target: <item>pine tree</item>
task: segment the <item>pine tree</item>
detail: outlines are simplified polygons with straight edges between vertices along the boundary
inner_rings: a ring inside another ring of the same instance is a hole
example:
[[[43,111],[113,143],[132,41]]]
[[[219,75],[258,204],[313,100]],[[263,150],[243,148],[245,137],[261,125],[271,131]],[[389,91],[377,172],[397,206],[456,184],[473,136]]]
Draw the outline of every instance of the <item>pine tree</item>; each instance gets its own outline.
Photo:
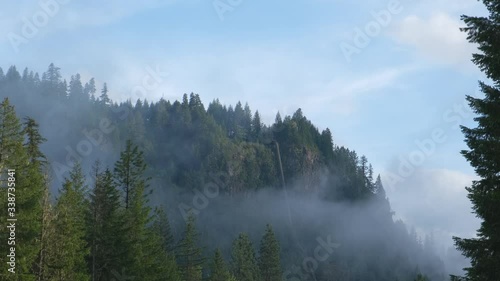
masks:
[[[27,128],[23,129],[13,107],[7,98],[0,105],[0,171],[2,175],[2,186],[8,186],[5,177],[9,168],[16,181],[10,184],[16,191],[4,188],[0,189],[0,200],[7,203],[7,191],[15,196],[16,201],[4,206],[13,208],[11,214],[6,214],[7,208],[3,208],[0,212],[0,219],[14,218],[21,222],[30,222],[28,223],[15,223],[16,233],[15,243],[22,246],[16,247],[16,254],[18,258],[16,264],[16,277],[20,280],[33,280],[38,272],[37,258],[41,249],[40,237],[42,229],[42,202],[45,188],[47,187],[42,170],[42,163],[32,154],[32,150],[39,151],[38,145],[44,140],[40,137],[39,141],[33,140],[33,135],[39,136],[36,126],[31,128],[32,135],[25,135]],[[5,243],[0,245],[0,249],[6,253],[10,247]],[[0,237],[7,242],[7,231],[1,231]],[[5,255],[1,255],[0,260],[5,267],[6,264]],[[44,158],[43,154],[39,153],[37,157]],[[24,139],[27,139],[27,143],[23,144]],[[6,268],[2,273],[7,272]]]
[[[259,140],[259,139],[261,135],[263,125],[261,120],[260,115],[258,111],[256,111],[252,120],[251,127],[252,133],[254,140]]]
[[[163,208],[155,208],[155,217],[153,227],[158,234],[162,237],[162,248],[168,253],[173,253],[174,248],[175,244],[174,238],[171,227],[169,222],[168,217]]]
[[[39,130],[39,126],[37,122],[32,118],[26,116],[24,123],[24,129],[23,131],[27,138],[24,146],[26,147],[30,162],[31,163],[47,164],[47,160],[45,156],[40,149],[40,145],[46,141],[46,139],[40,135]]]
[[[333,160],[333,140],[331,132],[329,128],[327,128],[321,132],[319,148],[328,163],[332,160]]]
[[[232,275],[227,268],[225,263],[221,252],[220,249],[216,249],[211,266],[211,272],[210,276],[209,281],[227,281],[231,280]]]
[[[143,153],[137,146],[133,145],[131,140],[127,140],[125,150],[120,153],[120,158],[116,164],[114,171],[116,184],[124,191],[124,203],[125,209],[129,208],[131,197],[134,192],[141,192],[137,189],[145,187],[145,183],[147,179],[143,177],[146,167],[143,157]]]
[[[44,241],[46,229],[48,226],[50,214],[50,208],[48,200],[49,194],[49,183],[45,175],[48,173],[47,161],[45,155],[41,152],[40,145],[47,140],[41,136],[39,132],[38,125],[34,119],[26,116],[23,126],[23,132],[26,140],[24,144],[28,160],[26,169],[26,179],[29,185],[24,194],[25,197],[19,202],[19,206],[24,210],[23,215],[25,219],[31,222],[28,229],[24,229],[23,235],[30,241],[30,245],[24,249],[31,248],[30,253],[36,257],[33,268],[33,272],[39,276],[44,262],[37,257],[42,257],[47,241]]]
[[[4,164],[0,168],[7,168],[6,164],[10,164],[9,169],[15,169],[25,164],[20,156],[25,155],[25,153],[22,147],[23,138],[21,125],[19,120],[17,117],[13,106],[11,106],[8,98],[5,98],[0,105],[0,154],[0,163]]]
[[[233,242],[232,253],[232,268],[233,273],[237,280],[244,281],[260,281],[260,276],[254,249],[250,239],[247,234],[241,233],[237,239]]]
[[[69,98],[75,103],[84,103],[88,101],[90,96],[86,95],[85,95],[83,86],[81,81],[81,77],[80,74],[75,74],[77,75],[71,76],[71,77],[69,85]]]
[[[166,237],[162,237],[164,233],[156,227],[160,223],[154,220],[151,227],[146,227],[145,236],[141,244],[144,255],[141,259],[141,264],[143,267],[144,273],[140,276],[146,280],[157,281],[164,281],[166,276],[169,281],[181,281],[181,275],[178,267],[175,261],[175,256],[166,249]]]
[[[279,244],[275,236],[271,226],[268,224],[264,235],[261,241],[258,263],[259,265],[261,280],[266,281],[280,281],[282,278],[282,272],[280,260],[280,249]]]
[[[15,83],[20,81],[21,80],[21,76],[17,70],[18,69],[14,66],[10,66],[8,70],[5,77],[6,77],[6,80],[10,82],[14,82]]]
[[[386,195],[385,190],[382,183],[380,175],[378,175],[374,185],[374,194],[375,194],[382,198],[386,198]]]
[[[145,279],[149,279],[153,278],[149,274],[153,273],[150,268],[155,257],[148,253],[148,246],[152,246],[152,242],[151,233],[148,227],[152,220],[151,208],[148,205],[148,199],[145,192],[148,187],[148,178],[145,177],[146,165],[143,156],[143,152],[129,140],[126,143],[125,150],[121,152],[120,159],[116,162],[114,170],[115,183],[123,190],[124,196],[124,223],[121,229],[125,235],[125,240],[122,246],[124,247],[123,263],[126,268],[135,274]],[[158,245],[153,245],[155,247],[161,247]]]
[[[104,83],[101,91],[100,100],[101,104],[106,105],[110,104],[111,101],[108,96],[108,88],[106,83]]]
[[[96,91],[95,80],[96,79],[92,78],[85,84],[83,91],[85,96],[89,96],[93,102],[94,100],[95,102],[95,93]]]
[[[202,257],[202,251],[198,245],[198,235],[195,224],[195,217],[191,212],[188,217],[185,230],[182,238],[177,247],[176,254],[179,267],[182,277],[182,281],[202,281],[202,267],[204,260]]]
[[[149,280],[165,280],[166,276],[168,281],[181,281],[181,275],[178,268],[173,251],[173,236],[169,225],[168,218],[163,209],[157,208],[155,211],[155,215],[151,230],[150,231],[149,243],[147,246],[148,254],[154,259],[152,263],[153,267],[150,269],[154,275],[149,277]]]
[[[481,17],[461,16],[467,27],[460,29],[467,33],[469,42],[478,44],[481,53],[473,54],[473,61],[486,75],[494,83],[493,87],[483,82],[479,83],[481,90],[485,95],[484,99],[467,96],[467,100],[474,112],[478,115],[475,119],[478,124],[476,128],[469,128],[462,126],[462,131],[465,136],[466,142],[470,150],[465,150],[461,152],[474,168],[480,179],[473,182],[471,186],[466,188],[468,192],[468,197],[472,202],[474,214],[482,220],[481,225],[477,232],[477,238],[462,238],[454,237],[455,245],[471,262],[471,266],[465,269],[465,280],[477,281],[481,280],[497,280],[500,274],[500,226],[500,171],[500,70],[498,63],[500,56],[500,44],[497,39],[500,31],[500,5],[498,1],[482,0],[489,12],[488,17]],[[454,280],[460,280],[457,276]]]
[[[120,209],[120,199],[119,192],[115,185],[111,171],[107,169],[103,172],[100,171],[99,162],[97,162],[93,169],[94,177],[94,187],[90,194],[89,210],[87,212],[87,241],[90,246],[89,271],[91,272],[92,280],[98,281],[111,280],[113,276],[112,271],[114,270],[119,272],[123,265],[120,263],[120,259],[124,253],[123,248],[124,234],[120,230],[123,224],[123,216]]]
[[[85,214],[87,209],[86,188],[85,181],[80,164],[75,164],[70,174],[63,184],[55,209],[55,220],[54,218],[55,230],[54,237],[50,240],[53,244],[49,266],[53,271],[54,280],[72,280],[79,281],[90,280],[90,276],[87,268],[86,259],[89,252],[85,238],[87,233],[85,221]]]

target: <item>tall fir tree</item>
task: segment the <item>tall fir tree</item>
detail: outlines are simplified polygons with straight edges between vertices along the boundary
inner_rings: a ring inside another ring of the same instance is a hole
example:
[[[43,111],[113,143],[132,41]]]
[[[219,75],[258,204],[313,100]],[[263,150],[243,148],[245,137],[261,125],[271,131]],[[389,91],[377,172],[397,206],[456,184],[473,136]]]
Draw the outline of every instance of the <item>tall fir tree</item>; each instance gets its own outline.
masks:
[[[228,269],[224,261],[224,259],[220,250],[221,249],[216,249],[211,265],[210,270],[210,276],[209,281],[228,281],[234,278]]]
[[[480,87],[485,96],[481,98],[467,96],[467,100],[472,109],[477,115],[474,119],[477,123],[477,128],[471,128],[461,126],[469,149],[461,152],[474,168],[479,180],[474,181],[471,186],[466,188],[468,192],[468,197],[472,202],[474,214],[482,220],[481,225],[477,232],[477,238],[462,238],[454,237],[455,245],[471,262],[471,266],[465,269],[465,278],[453,277],[454,280],[468,280],[472,281],[497,280],[500,276],[500,215],[500,158],[500,70],[498,62],[500,61],[500,43],[497,39],[500,32],[500,1],[482,0],[490,15],[483,17],[461,16],[467,27],[460,29],[467,33],[469,42],[478,44],[480,53],[473,54],[473,61],[486,75],[494,84],[489,86],[484,82],[479,82]]]
[[[191,211],[187,218],[186,227],[183,236],[177,247],[176,252],[177,259],[180,271],[182,275],[182,281],[202,281],[202,267],[204,263],[204,259],[202,256],[202,249],[198,245],[198,237],[199,235],[196,229],[195,221],[195,217]]]
[[[247,234],[241,233],[238,237],[233,243],[232,250],[232,269],[233,273],[237,280],[242,281],[260,281],[260,274],[254,249],[251,241]]]
[[[181,275],[175,259],[175,256],[173,251],[174,245],[173,246],[174,240],[166,213],[160,208],[156,208],[152,226],[149,230],[149,241],[147,245],[148,255],[153,258],[151,271],[153,271],[154,275],[150,276],[150,280],[164,281],[166,276],[166,281],[181,281]]]
[[[259,257],[258,262],[260,271],[261,281],[280,281],[282,278],[282,271],[280,257],[280,247],[278,242],[274,234],[272,227],[268,224],[266,227],[265,233],[261,241],[259,253]]]
[[[159,281],[164,281],[166,277],[168,281],[180,281],[181,277],[178,266],[175,261],[175,256],[166,249],[166,237],[163,236],[164,232],[160,231],[157,226],[161,223],[155,220],[156,217],[151,218],[144,216],[148,220],[144,226],[144,235],[142,238],[138,253],[142,253],[143,256],[137,261],[140,262],[142,272],[140,275],[144,280]],[[152,220],[152,224],[148,222]]]
[[[262,132],[263,126],[260,115],[258,111],[257,110],[254,114],[251,124],[251,130],[253,138],[254,141],[258,141],[260,138]]]
[[[43,252],[46,247],[45,233],[48,226],[50,214],[50,208],[48,200],[49,194],[49,184],[47,176],[48,172],[47,161],[45,155],[41,152],[40,145],[47,140],[39,134],[39,124],[33,119],[26,116],[23,126],[23,132],[25,139],[24,147],[28,158],[26,170],[26,178],[29,186],[24,195],[26,197],[20,199],[25,204],[19,204],[24,211],[25,219],[31,221],[29,229],[25,229],[23,235],[30,241],[30,246],[24,248],[32,247],[31,252],[36,258],[35,264],[32,268],[34,274],[39,278],[43,265]]]
[[[101,92],[100,99],[100,103],[104,105],[107,105],[111,103],[111,100],[109,99],[108,92],[108,88],[106,83],[104,83]]]
[[[146,165],[143,156],[143,152],[129,140],[127,140],[125,150],[121,152],[119,160],[115,163],[114,174],[115,182],[123,191],[123,207],[124,223],[121,229],[125,235],[125,240],[123,244],[124,252],[123,259],[127,269],[139,276],[147,278],[149,272],[147,269],[151,266],[150,261],[151,256],[147,253],[148,231],[148,226],[151,222],[152,218],[151,209],[148,205],[148,200],[145,191],[148,186],[148,178],[145,177]]]
[[[34,280],[38,271],[37,258],[41,249],[40,236],[42,229],[42,208],[43,192],[46,185],[44,178],[40,159],[31,153],[30,146],[35,150],[39,150],[38,146],[44,139],[40,137],[40,141],[34,141],[31,135],[25,135],[28,125],[23,128],[17,116],[14,108],[6,97],[0,105],[0,162],[1,186],[10,188],[0,188],[0,201],[8,202],[0,212],[0,217],[4,222],[8,218],[30,223],[13,223],[17,234],[14,241],[9,240],[9,244],[3,243],[0,248],[5,253],[10,253],[11,246],[15,246],[16,261],[15,278],[10,280]],[[8,231],[1,231],[0,236],[2,240],[7,241]],[[6,255],[2,255],[0,259],[2,265],[6,266]],[[36,127],[32,130],[33,135],[39,135]],[[11,180],[7,180],[6,174],[10,176]],[[36,156],[43,157],[43,153]],[[1,274],[7,272],[6,268]],[[28,143],[22,143],[26,139]],[[15,197],[15,201],[10,200]]]
[[[162,237],[162,248],[167,252],[172,254],[174,253],[175,243],[173,234],[168,217],[166,213],[163,208],[156,208],[155,210],[153,227],[158,234]]]
[[[14,169],[23,165],[24,159],[20,156],[25,156],[26,154],[22,147],[23,139],[24,141],[21,124],[16,115],[15,109],[10,103],[9,99],[5,98],[0,105],[0,155],[0,162],[2,165],[0,168],[5,169],[9,164],[9,168]]]
[[[120,196],[113,180],[113,176],[110,170],[100,171],[99,162],[97,162],[93,168],[94,182],[94,187],[90,193],[89,209],[87,211],[87,242],[90,246],[90,256],[88,260],[89,270],[94,281],[112,280],[114,270],[119,272],[123,265],[120,261],[123,254],[124,233],[120,230],[123,224],[123,215],[120,209]]]
[[[125,209],[129,208],[131,197],[136,193],[141,191],[137,189],[145,188],[147,178],[144,177],[144,173],[146,169],[146,165],[143,157],[143,153],[137,146],[133,144],[131,140],[127,140],[126,143],[125,150],[120,153],[120,158],[115,165],[114,171],[115,179],[117,186],[123,190],[124,196],[124,205]]]
[[[90,275],[88,271],[86,260],[89,253],[89,249],[85,238],[87,233],[85,219],[88,202],[86,198],[86,188],[85,179],[80,164],[75,164],[70,174],[70,177],[65,180],[55,207],[55,216],[54,221],[55,231],[54,235],[51,239],[53,245],[51,249],[49,267],[53,269],[52,274],[55,280],[66,280],[85,281],[90,280]]]

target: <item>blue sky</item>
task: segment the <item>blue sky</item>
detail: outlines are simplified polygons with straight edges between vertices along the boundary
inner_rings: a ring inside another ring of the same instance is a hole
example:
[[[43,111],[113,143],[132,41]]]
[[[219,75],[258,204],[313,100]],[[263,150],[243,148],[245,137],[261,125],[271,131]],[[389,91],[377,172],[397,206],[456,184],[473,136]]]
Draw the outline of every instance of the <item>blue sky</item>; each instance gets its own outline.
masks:
[[[147,91],[147,100],[179,99],[183,93],[198,92],[205,104],[217,97],[224,103],[248,102],[253,110],[258,110],[269,124],[279,110],[282,115],[291,114],[298,108],[321,129],[328,127],[332,130],[336,144],[345,145],[366,156],[387,182],[388,195],[397,215],[425,232],[434,231],[446,239],[453,235],[473,235],[477,226],[463,188],[474,178],[474,172],[458,152],[465,147],[462,134],[453,124],[471,124],[473,116],[468,110],[457,111],[464,103],[464,95],[477,93],[477,80],[484,77],[469,60],[476,47],[466,42],[465,34],[459,31],[461,14],[484,15],[486,10],[476,0],[403,0],[399,1],[377,0],[356,1],[324,0],[267,1],[257,0],[186,0],[106,1],[43,0],[39,1],[9,1],[0,12],[0,51],[3,55],[1,65],[4,69],[13,64],[43,72],[52,61],[61,68],[66,77],[77,72],[86,80],[93,77],[101,84],[107,81],[112,100],[138,99],[136,87],[141,86],[150,68],[169,73],[158,84]],[[398,170],[404,160],[424,151],[415,144],[430,139],[435,130],[441,130],[441,142],[433,141],[433,149],[404,177]],[[356,46],[354,36],[360,30],[365,33],[372,32],[362,47]],[[359,50],[347,58],[340,47],[347,44]],[[377,22],[377,14],[391,15]],[[30,33],[26,20],[37,29]],[[389,180],[392,174],[400,177],[396,182]],[[421,216],[425,212],[436,214],[432,216]]]

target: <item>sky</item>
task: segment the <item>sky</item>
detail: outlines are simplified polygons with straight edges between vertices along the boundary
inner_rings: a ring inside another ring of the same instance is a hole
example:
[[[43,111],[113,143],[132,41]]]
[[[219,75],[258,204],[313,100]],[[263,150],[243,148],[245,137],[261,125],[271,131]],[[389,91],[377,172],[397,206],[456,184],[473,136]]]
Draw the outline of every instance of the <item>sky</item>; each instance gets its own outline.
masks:
[[[0,65],[5,69],[14,64],[20,69],[27,67],[41,73],[52,63],[61,68],[64,76],[80,73],[84,81],[94,77],[99,85],[107,81],[111,99],[117,101],[145,99],[151,101],[180,99],[184,93],[198,93],[206,105],[215,98],[226,104],[234,104],[238,101],[248,102],[253,111],[258,110],[266,123],[272,123],[278,110],[282,116],[292,114],[299,108],[321,130],[330,127],[336,145],[344,145],[367,157],[384,181],[391,204],[398,217],[423,232],[434,232],[439,239],[451,245],[451,235],[474,237],[479,222],[471,212],[465,189],[475,177],[475,173],[459,152],[466,148],[458,125],[474,126],[472,113],[465,102],[465,95],[482,95],[478,91],[478,80],[485,78],[470,61],[475,46],[467,42],[465,34],[458,29],[463,26],[459,15],[487,15],[481,2],[473,0],[367,0],[363,1],[325,0],[264,1],[260,0],[145,0],[141,1],[121,0],[98,1],[52,0],[31,1],[20,0],[3,3],[0,13],[0,52],[3,56]]]

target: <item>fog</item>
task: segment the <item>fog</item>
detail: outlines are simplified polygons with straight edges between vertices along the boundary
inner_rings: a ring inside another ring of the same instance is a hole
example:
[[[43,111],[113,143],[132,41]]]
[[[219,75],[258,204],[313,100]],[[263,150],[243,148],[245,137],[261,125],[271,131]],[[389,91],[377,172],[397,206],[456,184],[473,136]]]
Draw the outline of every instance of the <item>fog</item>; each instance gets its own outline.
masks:
[[[208,258],[218,246],[229,260],[231,242],[242,232],[248,233],[257,250],[266,225],[271,223],[284,250],[281,254],[287,278],[315,278],[333,265],[339,275],[354,277],[370,265],[382,268],[397,268],[402,271],[426,272],[433,280],[443,280],[450,273],[456,274],[468,263],[452,248],[450,236],[467,234],[476,221],[469,218],[466,223],[455,215],[455,205],[462,211],[469,207],[462,190],[449,199],[446,188],[466,184],[468,179],[446,181],[446,174],[427,174],[419,172],[399,185],[390,187],[387,191],[388,198],[383,197],[357,202],[341,202],[327,199],[329,193],[334,192],[342,183],[335,175],[320,170],[319,183],[306,186],[307,178],[287,183],[284,190],[277,190],[264,186],[255,187],[254,191],[247,191],[243,194],[230,196],[226,192],[227,186],[224,173],[212,175],[212,182],[206,182],[204,186],[181,192],[158,175],[151,174],[152,206],[164,206],[171,221],[175,237],[179,240],[184,229],[186,214],[191,210],[196,216],[200,234],[200,244]],[[51,163],[51,191],[54,200],[63,181],[75,161],[81,163],[87,175],[96,160],[100,160],[104,167],[112,167],[121,148],[113,146],[117,139],[125,139],[130,132],[119,131],[118,127],[133,122],[131,105],[113,109],[110,114],[97,120],[98,126],[89,126],[88,120],[93,117],[89,109],[84,106],[73,107],[34,96],[29,91],[13,96],[5,89],[1,94],[11,99],[19,116],[30,116],[39,121],[41,133],[49,140],[41,147]],[[162,148],[173,152],[182,163],[193,161],[179,149],[187,140],[179,136],[170,136],[170,141]],[[315,251],[319,244],[328,258],[319,260]],[[433,179],[440,179],[445,190],[433,189],[436,185]],[[443,205],[439,200],[428,201],[437,197],[447,198],[451,201]],[[92,187],[92,178],[88,176],[88,184]],[[458,199],[458,205],[447,204]],[[358,273],[349,271],[354,266]],[[308,273],[307,266],[314,268]],[[33,97],[28,99],[26,93]]]

